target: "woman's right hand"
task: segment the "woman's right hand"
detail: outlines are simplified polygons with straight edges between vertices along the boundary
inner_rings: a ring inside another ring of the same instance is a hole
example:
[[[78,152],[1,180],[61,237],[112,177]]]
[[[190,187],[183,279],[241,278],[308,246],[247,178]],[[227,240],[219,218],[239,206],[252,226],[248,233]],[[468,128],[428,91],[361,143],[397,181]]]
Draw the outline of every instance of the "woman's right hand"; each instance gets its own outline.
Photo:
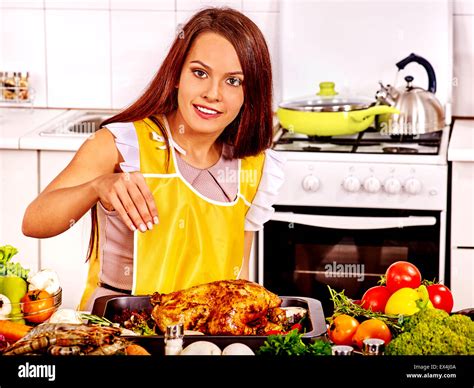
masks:
[[[154,224],[158,224],[158,216],[154,199],[147,185],[143,176],[140,172],[125,173],[112,173],[103,175],[96,178],[92,183],[99,199],[105,208],[109,210],[116,210],[124,223],[133,231],[138,229],[142,231],[151,230]]]

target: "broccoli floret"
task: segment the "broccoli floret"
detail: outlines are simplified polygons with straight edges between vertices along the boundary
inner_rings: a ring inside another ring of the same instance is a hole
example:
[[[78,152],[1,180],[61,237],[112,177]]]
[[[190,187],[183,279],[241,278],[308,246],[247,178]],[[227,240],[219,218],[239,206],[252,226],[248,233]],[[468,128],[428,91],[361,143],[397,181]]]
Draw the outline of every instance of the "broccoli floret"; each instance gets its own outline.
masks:
[[[423,349],[420,343],[427,340],[422,333],[405,332],[401,334],[390,342],[386,347],[385,354],[390,355],[423,355]]]
[[[455,332],[472,340],[474,340],[474,323],[468,316],[460,314],[454,314],[445,320],[446,325]]]
[[[415,327],[421,322],[435,323],[443,320],[449,317],[449,314],[443,310],[439,309],[432,308],[424,309],[410,317],[404,324],[403,329],[405,331],[410,331]]]
[[[421,311],[413,316],[404,326],[404,332],[394,339],[387,345],[386,354],[391,355],[474,355],[474,323],[468,317],[457,315],[450,316],[442,310],[434,309],[428,309]]]

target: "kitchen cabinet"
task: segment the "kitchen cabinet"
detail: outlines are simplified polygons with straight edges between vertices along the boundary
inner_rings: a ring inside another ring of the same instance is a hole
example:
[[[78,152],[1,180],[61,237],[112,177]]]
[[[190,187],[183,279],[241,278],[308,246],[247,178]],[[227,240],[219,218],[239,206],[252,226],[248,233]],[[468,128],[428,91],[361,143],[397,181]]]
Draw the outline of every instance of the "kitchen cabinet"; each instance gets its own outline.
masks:
[[[62,307],[67,308],[77,308],[86,282],[88,264],[85,262],[89,240],[89,236],[91,227],[90,218],[90,211],[79,220],[71,220],[70,225],[70,229],[54,237],[39,240],[40,244],[40,259],[41,267],[54,269],[58,273],[63,290],[63,298]],[[47,151],[41,150],[39,153],[39,183],[41,191],[63,170],[72,159],[76,152],[64,151]]]
[[[474,91],[473,87],[474,79],[474,71],[473,67],[474,55],[474,15],[466,14],[458,14],[454,16],[454,63],[453,94],[453,114],[457,116],[470,117],[474,117]]]
[[[175,16],[173,12],[135,11],[118,11],[114,10],[111,14],[111,68],[112,106],[117,109],[128,105],[141,95],[164,59],[176,33]],[[143,39],[144,36],[152,36],[157,38],[151,39]],[[160,22],[156,23],[157,18]]]
[[[110,13],[104,10],[52,9],[48,7],[45,11],[46,25],[45,31],[46,39],[46,61],[47,83],[48,106],[60,106],[80,108],[96,107],[107,108],[111,106],[111,69],[110,46]]]
[[[472,308],[474,305],[474,289],[473,285],[474,265],[474,247],[469,248],[451,248],[451,290],[453,294],[454,302],[453,311],[456,311],[467,308]]]
[[[38,240],[24,236],[22,232],[22,221],[24,213],[27,207],[35,198],[38,194],[38,159],[36,151],[29,151],[13,149],[0,149],[0,174],[2,182],[0,186],[0,245],[11,245],[17,248],[19,252],[13,259],[16,262],[20,262],[25,268],[29,268],[34,272],[38,270],[39,263],[38,259],[39,249],[39,245]]]
[[[20,148],[20,138],[30,132],[54,119],[62,116],[67,111],[58,109],[34,109],[22,107],[6,107],[0,109],[0,176],[1,180],[0,189],[0,245],[8,244],[16,247],[19,251],[14,260],[33,271],[37,271],[40,265],[39,260],[39,240],[24,236],[21,227],[24,213],[28,205],[35,199],[39,192],[38,161],[38,150],[33,148],[26,150]]]
[[[451,163],[452,168],[451,181],[452,190],[451,203],[451,288],[454,298],[454,310],[474,307],[474,200],[474,120],[457,119],[454,124],[448,154],[448,159]]]

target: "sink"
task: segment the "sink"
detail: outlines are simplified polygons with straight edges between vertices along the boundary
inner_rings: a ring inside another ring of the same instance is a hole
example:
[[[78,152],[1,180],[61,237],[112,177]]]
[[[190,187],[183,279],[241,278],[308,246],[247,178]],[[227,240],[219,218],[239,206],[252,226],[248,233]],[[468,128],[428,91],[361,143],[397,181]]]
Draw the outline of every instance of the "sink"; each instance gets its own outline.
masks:
[[[84,111],[78,112],[58,122],[53,126],[39,132],[39,135],[44,136],[72,136],[81,137],[88,136],[96,131],[100,128],[100,124],[106,119],[118,113],[117,111],[107,110],[91,110],[89,111]]]

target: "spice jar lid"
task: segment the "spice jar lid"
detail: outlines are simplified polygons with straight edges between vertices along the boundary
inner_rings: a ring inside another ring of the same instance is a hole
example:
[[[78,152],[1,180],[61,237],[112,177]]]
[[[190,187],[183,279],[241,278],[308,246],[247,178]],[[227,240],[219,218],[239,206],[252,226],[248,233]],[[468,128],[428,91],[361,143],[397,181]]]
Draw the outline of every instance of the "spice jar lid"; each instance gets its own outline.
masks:
[[[184,335],[184,327],[183,323],[177,323],[179,324],[168,325],[166,328],[166,337],[169,338],[182,338]]]
[[[385,341],[381,339],[375,338],[370,338],[363,340],[363,353],[367,355],[379,355],[383,353],[384,349]]]
[[[352,355],[353,349],[353,347],[352,346],[344,345],[335,345],[331,347],[332,351],[332,354],[335,355]]]

